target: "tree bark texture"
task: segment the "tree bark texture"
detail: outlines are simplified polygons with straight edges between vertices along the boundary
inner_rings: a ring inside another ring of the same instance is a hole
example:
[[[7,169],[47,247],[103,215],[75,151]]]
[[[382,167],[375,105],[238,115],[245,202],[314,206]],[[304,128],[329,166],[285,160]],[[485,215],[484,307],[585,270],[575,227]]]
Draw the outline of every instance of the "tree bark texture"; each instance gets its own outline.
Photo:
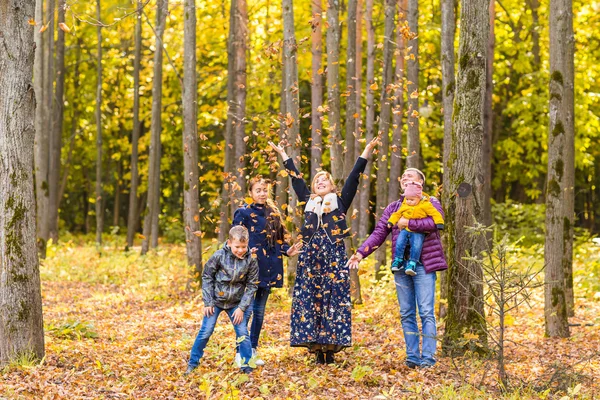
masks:
[[[495,0],[490,0],[489,5],[489,30],[490,28],[487,50],[486,83],[486,90],[484,110],[484,130],[482,150],[482,159],[484,186],[483,197],[483,224],[487,226],[492,225],[491,201],[492,193],[491,181],[492,177],[492,165],[493,119],[494,121],[492,94],[493,96],[493,65],[494,59],[495,37],[494,25],[495,21]]]
[[[373,0],[366,0],[366,11],[365,15],[367,36],[367,54],[366,77],[367,81],[366,90],[366,143],[368,143],[373,139],[374,135],[375,107],[374,96],[375,89],[374,70],[375,48],[375,28],[373,22]],[[369,227],[369,215],[372,211],[372,207],[370,203],[370,194],[372,161],[369,161],[365,169],[364,178],[360,186],[359,201],[359,224],[358,237],[362,239],[366,238]]]
[[[550,84],[548,148],[548,162],[546,204],[545,266],[545,334],[550,337],[569,337],[568,315],[565,291],[565,253],[568,249],[566,241],[570,227],[567,222],[565,201],[567,188],[565,147],[567,147],[567,130],[571,129],[573,116],[570,102],[572,97],[568,92],[572,87],[568,77],[570,60],[569,43],[572,33],[572,0],[550,0]]]
[[[161,125],[162,93],[163,38],[168,10],[168,0],[159,0],[157,6],[156,41],[156,49],[154,55],[152,102],[151,133],[151,139],[149,153],[149,164],[148,183],[147,212],[144,222],[143,232],[144,238],[142,244],[142,254],[146,254],[150,246],[156,247],[156,239],[158,235],[158,217],[160,205],[160,171],[161,145],[160,141]]]
[[[246,86],[246,58],[248,46],[248,13],[246,0],[237,0],[237,5],[234,17],[236,20],[235,24],[234,53],[235,66],[234,71],[234,98],[232,106],[230,109],[230,115],[233,120],[233,132],[235,143],[235,160],[234,165],[237,182],[235,194],[236,200],[245,197],[247,176],[248,173],[246,165],[246,143],[245,124],[246,102],[247,91]],[[237,208],[238,204],[234,201],[232,204],[233,210]]]
[[[418,34],[418,19],[419,13],[418,4],[418,0],[408,0],[408,25],[413,38],[408,41],[409,51],[409,58],[407,62],[407,72],[408,82],[407,86],[408,96],[408,110],[407,129],[408,133],[407,140],[408,155],[406,160],[408,168],[421,168],[420,142],[418,113],[419,105],[419,52],[418,47],[419,43]]]
[[[186,249],[188,266],[192,267],[196,280],[200,280],[202,272],[202,254],[199,207],[199,187],[198,146],[197,123],[197,88],[196,65],[196,9],[195,0],[185,0],[184,7],[184,66],[183,89],[183,121],[184,125],[183,140],[184,170],[184,218],[186,241]]]
[[[445,188],[450,194],[446,207],[447,251],[449,264],[448,275],[449,288],[448,311],[444,341],[444,351],[461,353],[469,347],[456,345],[466,333],[476,335],[479,340],[468,343],[478,349],[487,348],[487,341],[483,303],[482,267],[477,261],[464,259],[467,257],[479,257],[483,246],[482,237],[472,237],[467,228],[482,222],[483,177],[481,173],[481,152],[483,132],[486,72],[486,60],[489,30],[489,0],[463,1],[461,5],[461,29],[459,43],[459,62],[452,125],[452,135]]]
[[[65,75],[65,32],[61,29],[57,29],[58,35],[56,46],[56,84],[52,114],[55,119],[51,132],[49,163],[49,175],[48,179],[49,187],[48,219],[49,229],[49,236],[55,243],[58,239],[59,211],[59,198],[62,143],[62,136],[64,117],[64,97]],[[66,2],[65,0],[58,0],[58,23],[64,23]]]
[[[329,119],[329,124],[328,128],[330,143],[331,172],[335,180],[338,181],[342,178],[343,172],[343,162],[341,128],[339,77],[340,34],[340,25],[339,16],[340,0],[328,0],[327,17],[327,31],[326,38],[327,60],[327,91],[328,97],[327,102],[329,109],[328,115]]]
[[[323,97],[322,58],[322,0],[311,0],[312,8],[312,20],[311,43],[312,58],[311,67],[311,132],[311,179],[321,167],[322,161],[322,121],[323,113],[319,110],[323,103]]]
[[[36,210],[34,193],[33,156],[35,133],[35,97],[32,81],[35,50],[33,29],[27,22],[34,14],[36,2],[32,0],[10,0],[2,3],[0,7],[0,58],[0,134],[0,368],[21,356],[34,356],[40,359],[44,356],[44,341],[39,264],[36,245]]]
[[[96,243],[98,247],[102,244],[102,236],[104,220],[103,205],[102,180],[102,118],[101,113],[102,95],[102,27],[99,23],[96,28],[97,34],[97,72],[96,103],[95,115],[96,123],[96,177],[95,200],[96,228]],[[101,22],[101,1],[97,0],[96,19]]]
[[[132,151],[131,156],[131,178],[129,198],[127,233],[127,247],[133,246],[136,222],[137,210],[139,177],[138,166],[138,146],[140,134],[140,123],[139,119],[140,99],[140,75],[141,59],[142,37],[142,0],[137,0],[138,13],[136,14],[135,39],[134,72],[133,73],[134,84],[133,125],[131,144]]]
[[[356,113],[356,86],[357,82],[356,71],[356,56],[357,0],[348,0],[347,31],[347,52],[346,95],[346,127],[345,142],[346,146],[344,160],[344,177],[348,176],[352,169],[355,162],[354,155],[357,144],[357,140],[356,121],[359,117]]]

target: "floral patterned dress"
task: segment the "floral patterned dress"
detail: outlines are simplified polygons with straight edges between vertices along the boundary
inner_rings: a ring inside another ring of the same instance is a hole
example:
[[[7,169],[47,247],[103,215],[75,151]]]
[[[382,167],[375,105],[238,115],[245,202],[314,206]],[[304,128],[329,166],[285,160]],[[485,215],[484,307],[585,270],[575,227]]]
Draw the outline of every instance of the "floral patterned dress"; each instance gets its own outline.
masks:
[[[324,229],[320,228],[315,233],[300,255],[297,270],[297,276],[293,294],[291,322],[291,345],[297,347],[306,347],[312,352],[323,349],[337,352],[351,345],[352,334],[351,325],[351,312],[350,279],[344,242],[332,243]]]

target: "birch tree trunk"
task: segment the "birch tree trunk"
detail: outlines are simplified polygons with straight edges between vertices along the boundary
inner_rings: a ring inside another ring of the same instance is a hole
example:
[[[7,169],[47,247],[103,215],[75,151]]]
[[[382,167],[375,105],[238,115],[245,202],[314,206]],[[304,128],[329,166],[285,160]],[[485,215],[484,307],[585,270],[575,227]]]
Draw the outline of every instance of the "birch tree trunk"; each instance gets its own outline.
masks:
[[[101,115],[102,93],[102,27],[99,23],[96,28],[97,34],[97,75],[96,98],[96,109],[95,113],[97,137],[96,138],[96,176],[95,199],[96,227],[96,245],[99,246],[102,244],[102,236],[104,219],[103,206],[102,179],[102,119]],[[97,4],[96,15],[97,21],[101,21],[101,1],[97,0]]]
[[[150,246],[156,247],[156,242],[158,234],[158,217],[160,205],[160,146],[162,95],[162,74],[163,52],[163,39],[168,9],[168,0],[158,0],[157,6],[156,39],[154,58],[153,77],[151,131],[151,139],[149,153],[149,166],[148,181],[147,212],[144,222],[143,232],[144,238],[142,244],[141,254],[146,254]]]
[[[47,44],[45,37],[40,31],[44,18],[43,0],[36,0],[35,7],[35,17],[36,25],[34,29],[35,50],[34,73],[34,77],[33,82],[36,96],[35,123],[35,138],[34,161],[36,193],[36,221],[39,250],[41,258],[45,258],[45,240],[42,228],[45,224],[47,213],[45,207],[47,198],[44,195],[44,188],[47,184],[48,162],[48,132],[45,125],[45,51]]]
[[[567,138],[573,122],[571,99],[572,82],[568,65],[572,56],[570,52],[570,38],[572,38],[572,0],[550,0],[550,85],[548,151],[548,162],[546,204],[546,233],[544,254],[545,259],[545,334],[550,337],[569,337],[568,315],[565,291],[565,253],[568,249],[566,242],[571,226],[567,226],[566,209],[565,205],[567,184],[566,173],[566,157]]]
[[[383,76],[381,88],[379,128],[378,135],[381,136],[381,142],[379,156],[377,162],[377,197],[376,210],[379,218],[388,204],[388,185],[389,159],[388,155],[389,149],[389,135],[391,115],[391,111],[393,99],[391,100],[393,72],[392,63],[395,47],[393,33],[394,35],[394,22],[396,11],[396,0],[386,0],[385,7],[384,39],[383,54]],[[385,241],[379,248],[376,253],[376,258],[375,273],[378,280],[381,276],[381,268],[386,266],[386,250],[387,244]]]
[[[0,142],[0,368],[8,365],[10,361],[21,356],[34,356],[38,359],[44,358],[44,339],[39,264],[36,246],[34,180],[32,168],[35,133],[35,98],[32,81],[35,50],[34,39],[34,28],[27,23],[35,11],[36,0],[9,0],[2,3],[0,15],[0,66]]]
[[[140,99],[140,76],[141,58],[142,36],[142,0],[137,0],[137,5],[138,11],[136,15],[135,40],[134,70],[133,75],[134,82],[133,86],[134,92],[133,117],[133,126],[131,146],[132,150],[131,157],[131,178],[129,200],[127,230],[127,247],[133,247],[135,230],[137,223],[136,217],[138,213],[137,207],[139,178],[138,167],[138,146],[140,134],[140,123],[139,119]]]
[[[366,94],[366,143],[368,143],[373,139],[374,131],[375,112],[374,97],[375,86],[374,73],[375,45],[375,29],[373,23],[373,0],[366,0],[366,15],[365,13],[367,36],[367,54],[366,77],[367,81]],[[372,163],[370,160],[365,169],[364,177],[359,196],[359,223],[358,238],[363,239],[367,236],[369,225],[369,215],[372,211],[370,200],[370,188]],[[378,153],[382,154],[381,146],[379,146]]]
[[[311,179],[315,176],[317,169],[321,168],[322,158],[322,121],[323,113],[319,110],[323,103],[323,81],[322,77],[323,71],[321,71],[322,65],[322,0],[311,0],[312,8],[312,20],[311,43],[312,59],[311,88]]]
[[[448,301],[448,312],[444,342],[444,351],[462,353],[468,348],[478,350],[487,349],[486,324],[483,305],[483,290],[481,265],[464,257],[479,257],[482,249],[485,238],[474,237],[469,233],[468,228],[482,222],[483,214],[482,206],[483,182],[481,175],[481,152],[483,132],[486,72],[486,60],[489,29],[489,0],[463,0],[461,4],[461,28],[459,42],[459,63],[452,124],[453,131],[449,154],[446,187],[450,195],[446,208],[447,251],[449,264],[448,275],[449,286]],[[464,345],[458,345],[466,333],[477,336],[477,340]]]
[[[196,9],[195,0],[185,0],[184,7],[184,66],[183,89],[183,121],[184,125],[183,140],[184,170],[184,218],[186,241],[186,249],[188,266],[193,268],[195,279],[200,281],[202,273],[202,254],[199,210],[199,192],[198,188],[199,182],[197,122],[197,88],[196,65]]]
[[[408,96],[408,113],[407,126],[408,130],[407,145],[408,150],[407,163],[407,167],[412,168],[421,168],[420,142],[418,112],[419,106],[419,102],[418,98],[419,94],[419,55],[418,46],[419,42],[418,35],[418,18],[419,14],[418,7],[418,0],[408,0],[408,22],[412,38],[408,43],[410,49],[407,64],[407,70],[408,82],[407,86]]]
[[[452,124],[453,106],[456,82],[455,79],[455,46],[454,48],[456,29],[455,0],[441,0],[441,52],[443,121],[444,127],[443,150],[443,187],[447,188],[451,185],[449,179],[449,168],[448,163],[452,142]],[[448,299],[448,274],[446,270],[439,273],[440,283],[440,299]],[[447,303],[440,301],[439,314],[440,318],[446,317],[447,311]],[[442,190],[442,204],[445,205],[449,204],[451,193],[447,190]],[[443,232],[442,236],[444,243],[444,248],[449,249],[448,239],[450,238],[447,232]]]
[[[51,132],[49,168],[49,175],[48,179],[49,191],[48,212],[49,236],[55,243],[58,239],[59,211],[59,197],[62,142],[62,135],[64,115],[64,96],[65,74],[65,33],[62,29],[58,29],[58,36],[56,44],[56,79],[55,100],[52,113],[54,120]],[[58,0],[58,23],[64,23],[66,2],[65,0]]]
[[[331,172],[335,180],[338,181],[342,178],[343,172],[343,162],[341,128],[339,78],[340,33],[339,8],[339,0],[328,0],[327,17],[327,33],[326,38],[327,60],[327,89],[328,97],[327,102],[329,109],[329,127]]]

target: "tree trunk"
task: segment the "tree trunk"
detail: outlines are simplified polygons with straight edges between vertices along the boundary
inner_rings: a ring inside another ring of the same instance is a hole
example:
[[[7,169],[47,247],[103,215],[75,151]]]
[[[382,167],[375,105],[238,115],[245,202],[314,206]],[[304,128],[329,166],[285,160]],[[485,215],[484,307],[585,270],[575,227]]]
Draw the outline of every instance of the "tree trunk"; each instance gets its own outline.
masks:
[[[568,249],[566,241],[569,232],[572,228],[566,217],[566,209],[567,169],[566,165],[568,161],[566,157],[567,137],[570,137],[573,119],[571,98],[572,82],[569,69],[572,56],[570,42],[572,35],[572,0],[551,0],[550,5],[550,86],[548,149],[548,159],[546,205],[545,270],[545,334],[550,337],[569,337],[568,315],[565,291],[565,253]]]
[[[45,76],[44,72],[45,62],[45,56],[44,51],[47,45],[43,35],[39,32],[43,24],[43,0],[36,0],[35,9],[35,17],[36,25],[34,29],[35,46],[34,77],[33,82],[36,96],[35,123],[35,149],[34,149],[36,197],[37,235],[39,242],[40,257],[45,259],[45,244],[46,238],[42,228],[46,225],[45,221],[48,214],[45,207],[47,198],[44,193],[47,186],[48,160],[48,133],[45,123]]]
[[[489,0],[463,0],[461,4],[461,27],[459,43],[459,63],[452,124],[453,131],[447,170],[445,174],[448,178],[443,185],[450,195],[446,205],[447,251],[449,264],[448,277],[449,285],[448,312],[444,342],[444,351],[462,353],[468,348],[479,350],[487,348],[486,326],[483,303],[482,267],[477,261],[465,259],[466,256],[479,258],[485,238],[474,237],[469,233],[468,228],[482,222],[483,214],[482,208],[483,182],[481,175],[481,152],[483,132],[486,72],[486,59],[489,30]],[[458,345],[466,333],[476,335],[479,340],[463,345]]]
[[[235,47],[237,18],[235,17],[237,13],[237,0],[231,0],[228,38],[227,47],[228,58],[227,103],[228,110],[224,138],[224,154],[223,185],[221,193],[219,234],[219,242],[223,242],[227,237],[228,230],[230,225],[229,220],[230,213],[232,206],[231,201],[233,193],[233,183],[235,180],[234,163],[235,153],[235,145],[233,117],[235,94],[234,77],[236,68]]]
[[[377,200],[376,207],[378,218],[388,204],[388,184],[389,159],[388,155],[389,149],[389,136],[392,102],[394,101],[390,97],[392,85],[393,73],[392,63],[395,47],[393,39],[394,29],[394,21],[396,12],[396,0],[386,0],[385,7],[384,39],[383,54],[383,76],[381,88],[379,128],[378,134],[381,138],[381,144],[379,147],[379,155],[377,163]],[[375,273],[378,280],[381,276],[381,268],[386,266],[386,241],[377,249],[376,258]]]
[[[113,227],[118,227],[119,223],[121,203],[121,192],[122,188],[123,168],[122,158],[121,160],[117,161],[117,175],[114,187],[115,187],[115,194],[113,210]],[[123,134],[123,127],[121,127],[121,131]]]
[[[153,81],[152,98],[151,140],[149,154],[148,190],[147,203],[147,213],[144,220],[142,249],[141,254],[146,254],[150,246],[156,247],[158,235],[158,219],[160,204],[160,159],[161,147],[160,138],[161,128],[162,92],[162,72],[163,50],[163,38],[168,10],[168,0],[159,0],[157,4],[156,41],[156,49],[154,55]]]
[[[484,186],[483,193],[483,224],[486,226],[492,226],[492,221],[491,205],[492,189],[491,183],[492,175],[492,161],[493,121],[494,117],[493,112],[493,69],[495,38],[494,26],[495,18],[495,0],[489,0],[489,27],[490,31],[487,49],[486,84],[486,91],[484,109],[484,131],[482,148],[483,182]]]
[[[139,175],[138,170],[138,145],[140,134],[140,123],[139,119],[140,99],[140,73],[141,59],[142,37],[142,0],[137,0],[137,5],[138,11],[136,16],[135,37],[134,71],[133,74],[134,83],[133,126],[131,146],[132,150],[131,157],[131,178],[129,198],[128,218],[127,227],[127,247],[133,247],[136,222],[138,194]]]
[[[295,36],[294,17],[293,0],[282,0],[283,21],[284,27],[283,58],[284,90],[284,97],[286,114],[286,136],[290,144],[290,156],[300,169],[300,160],[299,132],[299,101],[298,78],[297,55],[297,45]],[[297,210],[298,202],[297,196],[293,190],[290,194],[288,209],[293,220],[295,226],[301,226],[301,211]],[[297,257],[288,259],[288,282],[291,291],[294,285],[297,266]],[[297,237],[297,231],[293,229],[292,234],[293,242]],[[288,185],[291,186],[291,179],[290,177]]]
[[[49,183],[49,195],[48,212],[49,236],[55,243],[58,239],[59,211],[59,198],[61,157],[62,145],[62,136],[64,113],[64,96],[65,74],[65,33],[62,29],[58,29],[58,37],[56,45],[56,82],[55,101],[53,104],[53,118],[55,118],[51,133],[50,155],[48,185]],[[66,2],[65,0],[58,0],[58,23],[64,23]]]
[[[407,126],[408,130],[407,145],[408,150],[407,163],[407,167],[412,168],[421,168],[421,164],[419,126],[418,112],[419,108],[419,103],[418,99],[419,93],[419,55],[418,46],[419,42],[418,35],[418,18],[419,14],[418,5],[418,0],[408,0],[408,23],[412,38],[408,43],[410,49],[407,64],[407,72],[408,80],[407,84],[408,98],[408,113]]]
[[[39,359],[44,358],[44,339],[39,264],[36,246],[34,179],[32,171],[35,133],[35,98],[32,83],[35,50],[33,29],[38,29],[27,24],[27,20],[34,15],[35,0],[13,0],[2,3],[0,18],[2,29],[0,38],[0,88],[0,184],[0,368],[21,356],[33,356]]]
[[[373,139],[375,114],[374,93],[376,89],[374,78],[375,40],[375,29],[373,23],[373,0],[366,0],[366,14],[367,44],[367,57],[366,76],[367,80],[366,95],[366,143],[368,143]],[[358,237],[363,240],[367,235],[369,224],[369,215],[372,211],[370,200],[370,190],[372,162],[368,162],[365,170],[363,182],[359,195],[359,224]]]
[[[95,114],[97,131],[96,144],[96,177],[95,200],[96,226],[96,243],[98,247],[102,244],[102,236],[104,219],[103,208],[102,177],[102,124],[101,115],[102,93],[102,27],[99,23],[97,26],[97,77],[96,100],[96,107]],[[97,21],[101,21],[101,7],[100,0],[97,0],[97,9],[96,11]]]
[[[184,7],[184,71],[183,94],[183,120],[184,124],[183,141],[184,169],[184,217],[187,259],[188,265],[192,269],[196,280],[200,281],[202,273],[202,255],[199,208],[199,187],[197,116],[197,89],[196,66],[196,6],[194,0],[185,0]]]
[[[363,9],[363,0],[357,0],[356,32],[356,51],[355,76],[356,80],[355,87],[355,98],[356,104],[355,109],[357,116],[355,120],[355,129],[357,140],[361,138],[362,130],[361,126],[362,124],[361,118],[362,102],[362,61],[363,39],[362,31]],[[355,146],[354,159],[357,159],[361,151],[361,146],[357,145]],[[354,224],[356,229],[358,224]]]
[[[238,206],[237,201],[245,197],[246,189],[246,176],[248,172],[246,169],[246,144],[245,123],[246,101],[246,57],[248,46],[248,16],[246,0],[237,0],[236,12],[234,15],[235,21],[234,56],[235,67],[234,72],[234,97],[233,108],[231,109],[231,117],[233,120],[233,131],[235,143],[235,158],[234,165],[237,182],[235,194],[236,198],[232,205],[234,211]]]
[[[404,110],[404,56],[405,50],[404,37],[399,27],[396,32],[396,56],[395,75],[393,84],[395,85],[393,108],[392,112],[393,116],[392,129],[393,129],[390,153],[390,175],[389,184],[388,203],[398,200],[400,193],[400,178],[402,171],[402,118]],[[406,14],[407,0],[400,0],[398,3],[398,27],[406,21]]]
[[[444,181],[443,186],[445,188],[449,187],[449,167],[448,162],[451,148],[452,136],[452,124],[453,106],[455,91],[455,48],[454,48],[456,29],[455,0],[441,0],[441,57],[442,79],[442,91],[444,135],[443,144],[443,177]],[[439,274],[440,280],[440,299],[448,299],[448,274],[446,270]],[[447,190],[442,190],[442,205],[449,205],[451,193]],[[439,314],[440,318],[446,317],[447,311],[447,303],[440,301]],[[450,238],[446,231],[442,235],[445,249],[449,249],[449,245],[448,241]]]
[[[574,316],[573,258],[574,222],[575,210],[574,206],[575,198],[575,143],[574,110],[574,41],[572,0],[566,0],[564,7],[565,11],[563,17],[566,23],[566,34],[564,44],[564,72],[563,79],[564,85],[563,96],[565,111],[565,145],[563,154],[564,160],[564,197],[563,201],[564,213],[564,221],[563,240],[565,245],[562,262],[565,274],[565,297],[568,316]]]
[[[321,0],[311,0],[312,8],[312,26],[311,37],[312,59],[311,106],[311,178],[315,176],[317,169],[321,168],[322,158],[322,121],[323,113],[319,110],[323,103],[323,99],[322,58],[322,4]]]
[[[339,0],[328,0],[326,45],[327,53],[327,89],[328,97],[327,102],[329,109],[329,123],[328,130],[330,134],[330,148],[331,170],[334,180],[338,181],[342,178],[343,172],[343,158],[342,149],[340,105],[339,78],[340,33],[339,8]]]

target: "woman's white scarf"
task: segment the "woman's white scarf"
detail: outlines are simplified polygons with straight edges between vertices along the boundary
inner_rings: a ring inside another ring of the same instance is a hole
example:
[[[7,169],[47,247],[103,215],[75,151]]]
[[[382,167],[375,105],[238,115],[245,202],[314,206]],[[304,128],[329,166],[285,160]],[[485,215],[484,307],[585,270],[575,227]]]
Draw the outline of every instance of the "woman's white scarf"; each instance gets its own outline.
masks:
[[[322,215],[327,214],[337,209],[338,209],[338,203],[337,194],[334,192],[328,194],[323,197],[319,196],[315,196],[310,199],[307,203],[305,207],[305,212],[314,212],[318,217],[318,224],[317,229],[322,223]]]

